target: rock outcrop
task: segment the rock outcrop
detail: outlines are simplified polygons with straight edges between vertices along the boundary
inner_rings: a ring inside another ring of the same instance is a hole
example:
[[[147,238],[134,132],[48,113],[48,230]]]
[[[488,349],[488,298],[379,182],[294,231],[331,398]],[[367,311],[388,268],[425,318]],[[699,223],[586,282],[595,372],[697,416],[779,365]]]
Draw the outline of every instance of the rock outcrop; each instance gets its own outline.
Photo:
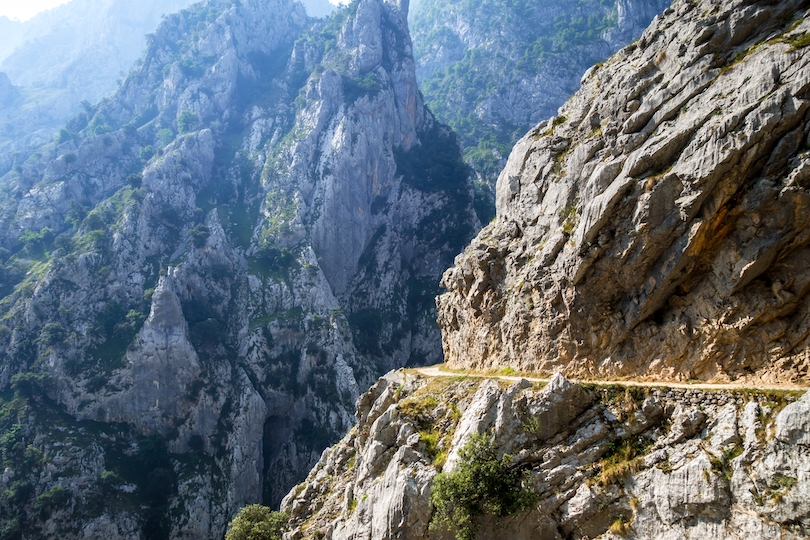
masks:
[[[327,451],[305,481],[286,497],[281,507],[292,515],[290,539],[307,538],[340,539],[453,538],[453,532],[430,527],[434,511],[431,501],[431,484],[445,457],[444,473],[459,467],[453,458],[474,432],[490,435],[497,455],[511,454],[514,465],[530,471],[523,483],[540,494],[537,504],[526,512],[502,518],[483,516],[478,538],[550,539],[575,538],[701,538],[734,539],[746,536],[762,538],[805,538],[810,517],[807,437],[810,429],[805,412],[810,404],[810,394],[727,390],[713,391],[627,387],[583,387],[557,375],[542,389],[525,380],[510,384],[484,379],[427,379],[399,371],[388,374],[358,401],[357,426],[339,443]]]
[[[516,145],[497,183],[497,220],[483,229],[442,280],[448,291],[438,299],[446,360],[452,365],[483,369],[511,365],[526,371],[561,371],[579,376],[647,376],[666,379],[808,380],[808,304],[810,225],[808,209],[810,53],[806,5],[801,2],[677,2],[655,19],[639,40],[584,74],[581,89],[550,119],[538,125]]]

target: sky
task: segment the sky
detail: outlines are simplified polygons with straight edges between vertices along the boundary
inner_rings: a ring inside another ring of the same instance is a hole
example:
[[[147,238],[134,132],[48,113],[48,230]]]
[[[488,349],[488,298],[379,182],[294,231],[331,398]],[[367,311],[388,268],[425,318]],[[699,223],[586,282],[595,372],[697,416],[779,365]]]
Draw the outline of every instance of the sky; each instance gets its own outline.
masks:
[[[65,3],[70,0],[0,0],[0,16],[4,16],[14,20],[25,20],[29,19],[38,13]]]

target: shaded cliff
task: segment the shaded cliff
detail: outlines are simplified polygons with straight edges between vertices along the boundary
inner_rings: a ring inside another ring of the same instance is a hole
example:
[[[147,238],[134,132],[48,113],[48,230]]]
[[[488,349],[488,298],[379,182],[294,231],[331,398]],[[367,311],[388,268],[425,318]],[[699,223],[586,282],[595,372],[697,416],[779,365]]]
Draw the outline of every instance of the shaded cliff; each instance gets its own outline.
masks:
[[[646,30],[640,40],[585,73],[581,88],[554,117],[539,124],[516,145],[497,183],[498,220],[483,229],[442,280],[449,291],[438,299],[446,359],[452,365],[482,368],[511,365],[527,371],[556,371],[584,376],[647,376],[669,379],[807,380],[808,237],[808,94],[810,90],[807,6],[800,2],[734,2],[729,4],[677,2]]]

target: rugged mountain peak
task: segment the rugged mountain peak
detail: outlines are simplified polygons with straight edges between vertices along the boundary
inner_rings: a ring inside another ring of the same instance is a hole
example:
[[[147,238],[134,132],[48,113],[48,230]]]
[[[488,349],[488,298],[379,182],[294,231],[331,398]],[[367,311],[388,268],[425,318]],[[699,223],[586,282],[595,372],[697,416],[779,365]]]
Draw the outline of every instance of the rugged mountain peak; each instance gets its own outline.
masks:
[[[527,370],[563,371],[581,376],[626,375],[679,379],[808,378],[807,349],[808,236],[807,205],[809,81],[806,6],[800,2],[675,2],[632,44],[584,75],[581,89],[552,118],[538,125],[516,145],[497,183],[497,220],[483,229],[442,280],[449,291],[438,300],[446,358],[451,365],[484,368],[511,365]]]
[[[185,395],[192,381],[201,375],[201,363],[189,339],[188,328],[179,298],[174,289],[174,274],[176,270],[170,267],[166,276],[161,277],[152,297],[151,312],[126,355],[124,368],[117,371],[104,392],[91,404],[84,403],[82,407],[74,412],[77,417],[110,422],[126,422],[145,430],[154,430],[168,433],[170,424],[173,420],[182,418],[188,413]],[[197,433],[209,437],[211,433]]]
[[[185,326],[186,322],[183,316],[181,306],[173,285],[175,269],[170,266],[166,275],[160,278],[153,294],[151,308],[149,316],[145,322],[144,328],[153,331],[162,331],[168,333],[175,333],[175,330],[179,330],[184,334],[187,332]]]
[[[296,141],[284,153],[290,156],[289,165],[283,161],[277,169],[265,175],[269,186],[282,185],[288,194],[284,199],[299,208],[284,234],[264,232],[263,239],[290,247],[298,245],[309,233],[315,252],[323,261],[322,268],[337,295],[351,294],[350,288],[360,259],[376,231],[386,219],[378,209],[395,200],[400,192],[401,172],[397,167],[394,151],[408,152],[419,141],[418,133],[432,128],[434,121],[424,107],[418,89],[405,16],[395,4],[376,0],[361,0],[349,13],[339,37],[340,47],[326,53],[321,63],[324,73],[308,82],[306,91],[311,103],[296,118],[296,130],[308,135]],[[323,172],[324,182],[319,185],[312,184],[311,173],[313,167]],[[343,64],[349,68],[341,74],[335,67]],[[274,212],[274,207],[268,206],[266,212]],[[337,146],[327,141],[340,141]]]
[[[155,34],[142,61],[113,96],[70,121],[60,139],[32,153],[1,179],[9,194],[0,204],[3,303],[9,327],[0,325],[0,382],[52,380],[49,401],[15,401],[16,406],[38,406],[38,414],[21,424],[19,435],[48,447],[61,430],[102,430],[69,442],[78,460],[91,448],[98,457],[93,469],[83,468],[70,493],[78,499],[113,472],[134,485],[106,506],[104,530],[112,537],[220,537],[231,514],[248,501],[275,505],[318,459],[323,449],[353,425],[355,399],[375,378],[392,367],[440,359],[440,340],[433,301],[441,274],[476,227],[470,182],[454,134],[431,117],[418,92],[403,3],[359,0],[324,20],[310,21],[297,1],[204,2],[167,18]],[[14,509],[26,513],[55,480],[40,478],[36,468],[24,472],[37,489]],[[152,497],[152,476],[129,473],[156,459],[162,464],[161,498]],[[35,536],[55,521],[27,520],[22,530]],[[92,519],[81,510],[68,526]],[[41,419],[49,415],[61,418],[56,428]],[[24,463],[11,460],[7,466],[23,471]]]

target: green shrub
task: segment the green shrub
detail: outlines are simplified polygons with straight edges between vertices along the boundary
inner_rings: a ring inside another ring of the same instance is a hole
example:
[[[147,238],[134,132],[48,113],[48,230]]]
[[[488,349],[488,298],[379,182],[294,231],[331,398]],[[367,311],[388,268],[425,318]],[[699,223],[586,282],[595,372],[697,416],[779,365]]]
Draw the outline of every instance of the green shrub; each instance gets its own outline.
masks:
[[[199,248],[203,248],[210,233],[209,229],[205,224],[199,223],[189,230],[189,235],[195,247]]]
[[[152,145],[148,145],[143,147],[139,151],[139,158],[142,163],[145,163],[149,161],[155,153],[155,149]]]
[[[344,93],[344,99],[345,103],[350,104],[354,103],[358,99],[367,95],[372,99],[378,94],[381,89],[381,82],[379,76],[372,72],[368,72],[364,77],[353,79],[345,76],[342,78]]]
[[[93,117],[88,126],[88,129],[93,135],[98,136],[109,132],[113,129],[110,124],[109,120],[103,112],[100,112]]]
[[[54,239],[54,248],[65,250],[63,251],[67,253],[74,249],[74,244],[73,239],[71,235],[66,233],[62,233]]]
[[[136,189],[141,187],[143,178],[141,174],[137,173],[135,174],[131,174],[127,176],[126,181],[129,186]]]
[[[27,230],[19,237],[19,241],[23,243],[26,253],[31,256],[37,256],[42,255],[45,248],[52,243],[54,237],[53,230],[48,227],[44,227],[38,232]]]
[[[186,133],[193,130],[196,126],[198,122],[198,117],[193,111],[183,110],[178,114],[177,119],[177,123],[178,129],[180,133]]]
[[[106,230],[109,225],[112,224],[115,219],[114,212],[106,206],[100,205],[88,213],[81,223],[81,227],[89,231],[96,230]]]
[[[57,145],[65,143],[70,141],[73,137],[71,133],[67,129],[61,128],[56,138]]]
[[[46,347],[48,347],[62,343],[67,336],[67,332],[61,324],[57,322],[51,322],[44,325],[37,340],[41,344]]]
[[[529,509],[538,501],[538,494],[522,486],[527,471],[519,466],[512,463],[512,456],[506,455],[499,460],[494,451],[492,439],[485,435],[474,435],[460,452],[460,461],[458,467],[452,472],[438,474],[434,480],[431,499],[436,511],[431,524],[431,529],[442,528],[455,530],[457,540],[474,540],[479,527],[478,518],[486,514],[503,517]]]
[[[37,497],[34,504],[34,511],[38,513],[43,517],[55,509],[57,509],[66,505],[70,499],[70,494],[67,490],[60,486],[54,486],[51,489]]]
[[[256,504],[243,507],[229,525],[229,528],[225,536],[225,540],[281,540],[283,532],[287,527],[289,517],[286,513],[271,511],[268,507]]]
[[[75,201],[70,201],[69,208],[65,222],[75,228],[79,226],[87,215],[88,209],[74,200]]]
[[[199,77],[205,73],[205,67],[189,58],[185,58],[180,61],[180,65],[181,69],[186,76],[191,77]]]
[[[169,144],[174,138],[174,134],[171,129],[167,128],[162,128],[155,134],[160,142],[161,146],[165,146]]]
[[[2,498],[14,504],[20,505],[26,502],[34,492],[34,489],[30,482],[23,480],[14,481],[2,494]]]
[[[29,372],[22,372],[11,377],[11,387],[17,395],[31,399],[44,393],[44,389],[49,384],[49,378],[46,374],[42,374]]]

